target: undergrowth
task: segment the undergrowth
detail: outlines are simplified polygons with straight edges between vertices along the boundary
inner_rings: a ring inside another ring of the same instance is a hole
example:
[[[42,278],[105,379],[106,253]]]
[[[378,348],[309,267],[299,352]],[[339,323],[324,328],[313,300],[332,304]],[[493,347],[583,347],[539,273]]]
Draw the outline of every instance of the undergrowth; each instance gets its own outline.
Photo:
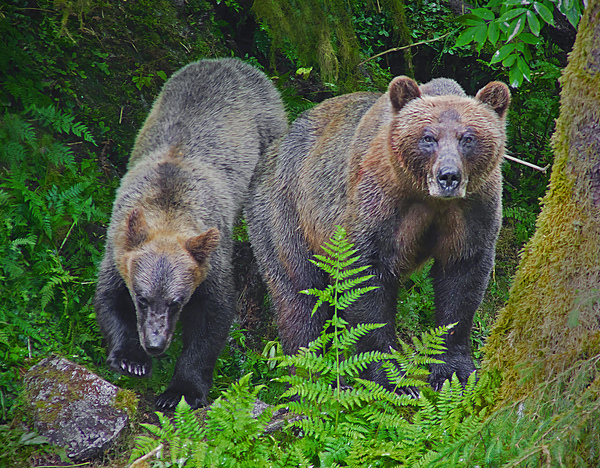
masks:
[[[160,413],[160,426],[144,425],[154,437],[140,436],[130,459],[133,464],[150,454],[159,456],[153,467],[253,466],[285,467],[398,466],[426,466],[448,447],[476,436],[491,399],[490,381],[484,378],[477,381],[474,373],[464,388],[455,376],[438,394],[426,386],[427,366],[443,348],[443,336],[450,327],[440,327],[413,339],[413,346],[402,343],[402,350],[389,354],[374,352],[351,354],[356,341],[381,324],[362,324],[350,329],[339,313],[362,295],[368,293],[373,287],[360,285],[368,281],[369,276],[359,276],[365,268],[350,268],[358,258],[346,240],[344,231],[339,228],[324,248],[328,255],[316,257],[315,263],[331,275],[333,282],[324,290],[311,289],[303,292],[317,297],[317,305],[327,301],[334,309],[333,317],[325,326],[319,338],[295,355],[277,358],[280,366],[295,370],[287,376],[278,378],[290,386],[281,397],[291,399],[286,403],[271,407],[254,419],[252,413],[260,387],[251,387],[249,373],[220,397],[208,410],[204,424],[200,423],[184,400],[177,406],[174,424]],[[420,398],[387,389],[373,382],[361,379],[360,374],[368,364],[379,362],[386,370],[389,379],[396,388],[410,386],[420,388]],[[290,411],[281,430],[270,428],[272,414],[286,407]]]
[[[99,336],[96,331],[92,302],[97,263],[101,256],[98,240],[97,225],[107,223],[110,194],[114,187],[105,183],[99,173],[97,160],[90,157],[78,161],[74,150],[82,141],[95,142],[87,127],[51,105],[39,107],[29,102],[23,112],[6,114],[0,117],[0,255],[3,260],[0,265],[0,343],[0,420],[5,419],[19,389],[19,374],[24,363],[56,352],[91,363],[101,352]]]

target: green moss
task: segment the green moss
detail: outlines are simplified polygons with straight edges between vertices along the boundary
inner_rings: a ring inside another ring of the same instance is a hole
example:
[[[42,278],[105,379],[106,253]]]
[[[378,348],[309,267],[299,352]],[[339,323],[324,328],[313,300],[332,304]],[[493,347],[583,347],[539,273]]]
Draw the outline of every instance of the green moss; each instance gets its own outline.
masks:
[[[507,400],[529,393],[554,375],[578,361],[600,353],[600,330],[597,323],[600,275],[598,268],[600,264],[600,212],[590,195],[593,183],[589,175],[594,174],[600,164],[600,148],[595,141],[593,130],[598,125],[600,102],[600,67],[589,66],[600,50],[600,38],[594,32],[600,21],[600,4],[597,0],[591,3],[581,23],[575,46],[561,81],[563,86],[560,115],[553,141],[555,159],[549,190],[543,201],[543,209],[538,219],[536,233],[525,247],[508,304],[501,312],[486,346],[484,368],[489,371],[500,371],[503,377],[500,398]]]
[[[119,389],[115,398],[113,405],[118,410],[126,412],[130,418],[134,417],[137,411],[138,403],[138,397],[133,391],[125,389]]]

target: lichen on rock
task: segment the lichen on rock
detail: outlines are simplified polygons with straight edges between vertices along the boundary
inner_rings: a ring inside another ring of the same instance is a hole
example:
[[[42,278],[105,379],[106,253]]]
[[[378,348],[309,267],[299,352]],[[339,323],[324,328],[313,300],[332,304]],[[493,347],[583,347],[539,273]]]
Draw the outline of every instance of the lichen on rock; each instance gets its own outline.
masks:
[[[136,410],[129,397],[127,406],[118,403],[123,400],[122,390],[97,376],[85,368],[60,357],[55,356],[45,359],[30,369],[25,378],[25,397],[31,412],[34,428],[41,435],[46,437],[51,444],[64,447],[68,456],[75,461],[85,460],[100,455],[116,441],[127,427],[131,411]]]

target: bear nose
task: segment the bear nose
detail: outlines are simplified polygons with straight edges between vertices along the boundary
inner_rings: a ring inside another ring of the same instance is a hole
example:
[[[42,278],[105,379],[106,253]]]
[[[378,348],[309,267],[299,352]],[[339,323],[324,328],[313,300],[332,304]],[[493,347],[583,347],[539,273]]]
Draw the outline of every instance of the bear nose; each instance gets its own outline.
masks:
[[[452,190],[456,189],[459,185],[461,181],[461,174],[459,170],[455,167],[442,167],[438,172],[437,178],[440,186],[443,190]]]
[[[164,336],[151,335],[146,339],[145,346],[146,351],[149,355],[153,356],[157,356],[163,353],[166,349],[167,341]]]
[[[161,354],[165,351],[168,346],[168,341],[167,337],[166,330],[156,327],[157,328],[152,327],[152,328],[146,330],[144,338],[144,347],[147,353],[152,356],[157,356]]]

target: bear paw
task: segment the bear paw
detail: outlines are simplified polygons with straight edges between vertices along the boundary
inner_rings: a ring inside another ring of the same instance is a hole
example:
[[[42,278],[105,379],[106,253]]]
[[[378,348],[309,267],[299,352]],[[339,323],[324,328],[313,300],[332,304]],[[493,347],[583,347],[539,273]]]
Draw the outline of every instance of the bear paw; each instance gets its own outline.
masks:
[[[137,377],[144,377],[149,375],[152,367],[152,358],[142,351],[134,352],[130,350],[113,350],[107,359],[107,364],[114,370],[124,375],[129,375]]]
[[[208,402],[206,396],[202,395],[198,392],[183,392],[172,389],[168,389],[156,398],[156,408],[161,411],[173,411],[181,400],[182,396],[184,397],[186,401],[192,409],[197,409],[201,407],[207,406]]]
[[[435,391],[440,391],[443,385],[446,380],[451,380],[454,373],[456,373],[460,383],[464,386],[467,382],[469,377],[475,370],[473,362],[470,358],[453,358],[451,364],[447,363],[433,364],[430,367],[429,383]]]

